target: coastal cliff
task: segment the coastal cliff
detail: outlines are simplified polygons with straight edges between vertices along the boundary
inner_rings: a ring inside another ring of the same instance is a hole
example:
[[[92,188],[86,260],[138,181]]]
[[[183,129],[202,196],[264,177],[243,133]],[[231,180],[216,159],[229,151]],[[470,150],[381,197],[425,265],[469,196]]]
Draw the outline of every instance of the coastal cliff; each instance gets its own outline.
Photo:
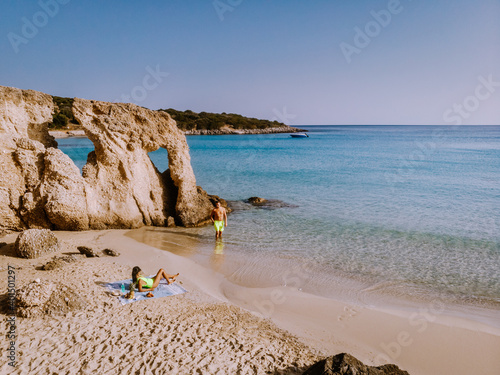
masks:
[[[64,230],[77,230],[115,228],[131,228],[147,225],[163,226],[174,223],[185,226],[195,226],[207,220],[212,209],[211,196],[197,186],[185,137],[168,113],[154,111],[131,104],[119,104],[79,99],[74,99],[72,111],[86,135],[94,144],[95,150],[88,155],[87,164],[83,167],[82,174],[70,158],[57,148],[57,143],[48,131],[48,125],[53,121],[54,103],[51,96],[39,92],[0,86],[0,216],[0,229],[20,230],[28,228],[48,228]],[[146,154],[161,147],[168,151],[169,169],[161,174]]]

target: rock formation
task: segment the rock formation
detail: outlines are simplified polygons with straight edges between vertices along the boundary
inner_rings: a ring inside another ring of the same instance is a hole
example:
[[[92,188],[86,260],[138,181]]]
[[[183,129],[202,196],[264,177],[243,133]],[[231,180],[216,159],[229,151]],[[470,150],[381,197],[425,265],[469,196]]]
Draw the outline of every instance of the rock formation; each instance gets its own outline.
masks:
[[[16,296],[16,312],[18,316],[28,318],[40,316],[45,314],[52,315],[66,314],[70,311],[85,309],[88,304],[88,301],[69,287],[62,284],[48,281],[38,281],[38,280],[28,284],[19,290]]]
[[[15,88],[0,86],[0,134],[5,133],[15,135],[20,138],[28,138],[39,142],[48,147],[53,147],[57,145],[53,137],[48,134],[47,128],[47,124],[52,121],[52,114],[54,110],[53,98],[50,95],[31,90],[23,90]]]
[[[209,195],[196,185],[196,181],[190,162],[189,149],[184,136],[167,113],[154,111],[131,104],[117,104],[79,99],[74,99],[73,112],[88,137],[94,144],[95,150],[88,155],[87,164],[83,167],[82,174],[69,157],[56,148],[56,142],[48,133],[47,124],[51,122],[54,105],[51,96],[30,90],[23,90],[0,86],[0,225],[0,229],[19,230],[29,228],[48,228],[64,230],[76,230],[118,228],[131,228],[147,225],[162,226],[176,224],[186,226],[198,225],[208,220],[212,207]],[[149,159],[148,153],[164,147],[168,152],[169,169],[161,174]]]
[[[54,234],[49,229],[30,229],[24,231],[18,235],[14,247],[16,255],[22,258],[34,259],[52,252],[58,251],[60,247],[60,243]]]
[[[107,256],[116,257],[120,256],[120,253],[115,250],[107,248],[103,250],[103,253],[107,255]]]
[[[95,251],[93,249],[86,246],[78,246],[77,249],[80,253],[86,257],[99,257],[100,255]]]
[[[262,198],[258,197],[250,197],[249,199],[248,197],[248,202],[254,205],[259,205],[263,204],[267,202],[267,199]]]
[[[259,197],[254,196],[247,199],[243,201],[231,201],[228,203],[229,207],[235,210],[244,210],[249,209],[253,207],[261,209],[268,209],[270,210],[282,208],[297,208],[297,205],[288,203],[280,200],[274,199],[267,199]]]
[[[90,220],[106,223],[108,227],[126,218],[125,226],[134,226],[138,223],[145,223],[149,225],[164,225],[168,215],[164,207],[175,207],[175,213],[182,225],[191,226],[205,219],[211,212],[210,202],[198,192],[195,178],[190,162],[189,150],[185,137],[168,114],[150,110],[131,104],[116,104],[76,99],[73,106],[75,117],[82,125],[87,135],[95,147],[95,154],[90,156],[84,170],[84,177],[91,187],[86,194],[93,196],[88,207]],[[169,174],[166,179],[157,171],[147,154],[158,149],[163,146],[168,152]],[[177,192],[176,202],[168,202],[169,194],[165,190],[168,185],[168,177],[172,180]],[[112,215],[103,216],[102,212],[108,212]],[[102,192],[108,193],[103,196]]]
[[[361,361],[350,355],[345,353],[343,353],[327,358],[318,362],[305,371],[303,375],[409,375],[409,373],[392,364],[388,364],[376,367],[364,365]]]
[[[69,254],[71,255],[67,255],[60,257],[55,257],[51,260],[42,266],[42,269],[46,271],[62,268],[68,264],[80,261],[86,256],[79,254]]]

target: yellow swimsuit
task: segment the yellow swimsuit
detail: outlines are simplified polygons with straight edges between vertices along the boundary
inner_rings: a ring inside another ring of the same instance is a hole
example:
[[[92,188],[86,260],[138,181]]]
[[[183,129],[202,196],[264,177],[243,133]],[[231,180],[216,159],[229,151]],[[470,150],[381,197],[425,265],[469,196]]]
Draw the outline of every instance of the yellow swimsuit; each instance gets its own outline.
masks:
[[[214,220],[214,227],[216,231],[221,232],[224,230],[224,221],[222,220]]]
[[[136,279],[144,281],[147,284],[142,287],[145,288],[151,289],[153,285],[154,281],[152,278],[142,277],[144,276],[140,276]]]

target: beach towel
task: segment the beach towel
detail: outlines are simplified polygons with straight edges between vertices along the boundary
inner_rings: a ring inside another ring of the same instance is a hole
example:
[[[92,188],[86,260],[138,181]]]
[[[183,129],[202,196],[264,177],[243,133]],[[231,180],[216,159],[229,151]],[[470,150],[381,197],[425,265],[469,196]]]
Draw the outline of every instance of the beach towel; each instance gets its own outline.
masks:
[[[169,286],[165,280],[161,280],[159,286],[152,291],[154,297],[145,297],[150,291],[143,292],[139,292],[135,287],[135,294],[134,299],[128,299],[123,296],[117,297],[122,305],[143,300],[166,297],[174,295],[181,294],[187,292],[185,289],[176,282],[172,283]],[[121,294],[121,285],[123,284],[125,288],[125,293],[129,293],[129,288],[132,282],[132,279],[120,280],[122,281],[111,282],[104,285],[111,292],[115,291],[119,291]],[[149,277],[154,277],[154,275]]]

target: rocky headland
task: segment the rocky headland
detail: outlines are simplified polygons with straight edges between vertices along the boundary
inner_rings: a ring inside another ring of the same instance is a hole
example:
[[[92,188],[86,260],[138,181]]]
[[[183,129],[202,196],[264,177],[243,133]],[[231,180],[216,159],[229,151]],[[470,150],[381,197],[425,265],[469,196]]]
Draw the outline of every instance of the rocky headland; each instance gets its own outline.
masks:
[[[44,228],[64,230],[77,230],[138,227],[144,225],[164,226],[169,225],[195,226],[204,223],[209,217],[215,197],[209,195],[198,186],[190,163],[189,149],[184,135],[168,113],[150,110],[133,104],[111,103],[80,99],[73,99],[72,112],[87,137],[94,143],[95,151],[90,153],[81,173],[71,159],[57,148],[57,143],[48,130],[48,124],[52,123],[55,106],[52,96],[40,92],[0,86],[0,217],[0,230],[21,230],[29,228]],[[169,169],[161,174],[148,157],[148,153],[161,147],[168,151]]]
[[[248,117],[233,113],[213,113],[203,112],[197,113],[190,110],[180,111],[171,108],[169,109],[160,109],[159,111],[169,113],[176,122],[178,127],[185,132],[186,135],[215,135],[238,134],[260,134],[283,133],[292,133],[306,130],[288,126],[281,122]]]
[[[265,134],[284,133],[288,133],[303,132],[307,130],[305,130],[293,127],[287,126],[273,127],[261,129],[237,129],[227,126],[217,129],[212,130],[208,129],[202,129],[188,130],[184,131],[184,135],[231,135],[254,134]]]

